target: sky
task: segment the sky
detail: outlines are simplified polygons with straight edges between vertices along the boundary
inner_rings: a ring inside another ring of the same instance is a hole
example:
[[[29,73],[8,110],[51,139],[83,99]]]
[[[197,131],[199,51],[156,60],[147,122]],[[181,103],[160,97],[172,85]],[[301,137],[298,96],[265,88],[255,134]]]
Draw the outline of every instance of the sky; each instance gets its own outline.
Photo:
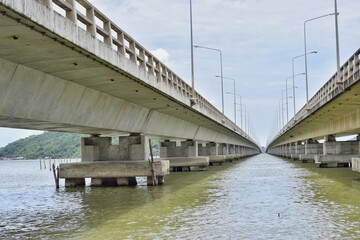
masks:
[[[223,57],[223,77],[236,79],[236,94],[241,95],[244,110],[245,105],[250,121],[251,133],[256,135],[262,145],[265,145],[268,137],[273,132],[282,91],[285,90],[285,78],[292,76],[292,58],[304,53],[304,21],[313,18],[334,12],[334,0],[192,0],[193,20],[193,37],[195,45],[220,49]],[[89,0],[92,4],[144,47],[150,51],[186,82],[191,85],[191,70],[189,1],[179,0]],[[318,51],[317,54],[308,55],[308,67],[309,99],[313,96],[320,88],[336,71],[335,19],[333,15],[312,21],[306,24],[307,51]],[[221,111],[221,80],[214,75],[220,75],[220,60],[218,52],[198,48],[194,48],[195,89]],[[337,0],[338,10],[340,53],[341,66],[360,46],[360,0]],[[234,93],[233,81],[224,78],[224,93],[225,115],[234,121],[234,96],[226,92]],[[0,128],[0,147],[12,141],[38,132],[33,132]],[[300,75],[295,78],[296,94],[296,111],[306,103],[305,75]],[[295,60],[295,75],[304,73],[304,58],[300,57]],[[289,97],[289,120],[293,115],[293,99]],[[240,111],[237,111],[237,122],[240,127]],[[239,98],[237,98],[237,110],[240,110]],[[290,80],[287,87],[292,87]],[[284,114],[286,120],[286,104]],[[292,98],[292,89],[289,94]]]

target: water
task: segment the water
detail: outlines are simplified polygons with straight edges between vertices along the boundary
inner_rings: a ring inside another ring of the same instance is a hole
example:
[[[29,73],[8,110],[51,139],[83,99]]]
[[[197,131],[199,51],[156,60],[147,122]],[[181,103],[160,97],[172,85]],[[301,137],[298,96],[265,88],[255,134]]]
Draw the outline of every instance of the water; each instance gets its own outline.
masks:
[[[165,179],[165,185],[157,187],[147,187],[144,180],[138,187],[104,188],[90,188],[64,189],[63,184],[59,191],[55,191],[52,171],[39,169],[39,161],[0,161],[0,239],[360,239],[360,173],[353,172],[349,169],[318,169],[312,164],[302,164],[263,154],[239,162],[211,167],[205,172],[173,173]]]

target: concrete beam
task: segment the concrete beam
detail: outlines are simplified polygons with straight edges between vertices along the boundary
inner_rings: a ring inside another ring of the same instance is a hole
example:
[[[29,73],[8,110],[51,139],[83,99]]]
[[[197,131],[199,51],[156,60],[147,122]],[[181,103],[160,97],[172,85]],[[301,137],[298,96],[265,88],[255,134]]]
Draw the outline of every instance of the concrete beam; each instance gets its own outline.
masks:
[[[152,177],[150,162],[146,161],[99,161],[97,162],[85,162],[75,163],[61,164],[59,165],[60,171],[60,178],[70,179],[73,178],[115,178],[124,177],[147,176]],[[167,176],[170,172],[170,164],[168,160],[155,161],[155,169],[156,175],[161,176]]]

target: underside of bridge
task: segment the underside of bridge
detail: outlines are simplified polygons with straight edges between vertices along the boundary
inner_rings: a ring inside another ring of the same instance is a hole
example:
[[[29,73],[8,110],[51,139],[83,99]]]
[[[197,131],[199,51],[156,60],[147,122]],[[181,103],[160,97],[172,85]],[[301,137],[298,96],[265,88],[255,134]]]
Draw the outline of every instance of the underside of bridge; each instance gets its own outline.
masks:
[[[190,139],[209,142],[231,143],[255,148],[259,148],[243,131],[227,119],[223,125],[221,121],[223,116],[199,104],[191,108],[189,96],[184,95],[184,90],[181,86],[175,87],[167,81],[160,80],[122,55],[70,21],[37,1],[2,1],[0,8],[0,67],[1,71],[0,82],[0,126],[4,127],[95,134],[114,134],[118,135],[132,133],[156,136],[163,138]],[[7,4],[14,8],[9,10]]]

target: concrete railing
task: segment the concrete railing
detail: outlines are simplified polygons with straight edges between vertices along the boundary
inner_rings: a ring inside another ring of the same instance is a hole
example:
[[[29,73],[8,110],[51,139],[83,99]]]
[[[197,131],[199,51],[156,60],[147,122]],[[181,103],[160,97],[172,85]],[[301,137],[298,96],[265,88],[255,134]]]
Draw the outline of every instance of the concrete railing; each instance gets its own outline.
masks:
[[[211,116],[216,116],[217,121],[224,121],[223,125],[247,139],[253,142],[256,142],[240,128],[223,114],[196,91],[192,92],[192,87],[183,80],[158,59],[113,22],[97,9],[89,2],[85,0],[37,0],[54,11],[64,16],[75,23],[79,27],[90,33],[95,38],[104,43],[144,70],[150,75],[154,76],[159,83],[161,81],[171,87],[177,92],[190,99],[196,99],[197,107],[203,109]]]
[[[335,73],[320,89],[309,101],[308,103],[304,105],[288,123],[275,135],[270,143],[272,143],[290,129],[314,112],[329,102],[349,87],[360,80],[360,49],[358,49],[345,63],[339,70],[339,74]]]

